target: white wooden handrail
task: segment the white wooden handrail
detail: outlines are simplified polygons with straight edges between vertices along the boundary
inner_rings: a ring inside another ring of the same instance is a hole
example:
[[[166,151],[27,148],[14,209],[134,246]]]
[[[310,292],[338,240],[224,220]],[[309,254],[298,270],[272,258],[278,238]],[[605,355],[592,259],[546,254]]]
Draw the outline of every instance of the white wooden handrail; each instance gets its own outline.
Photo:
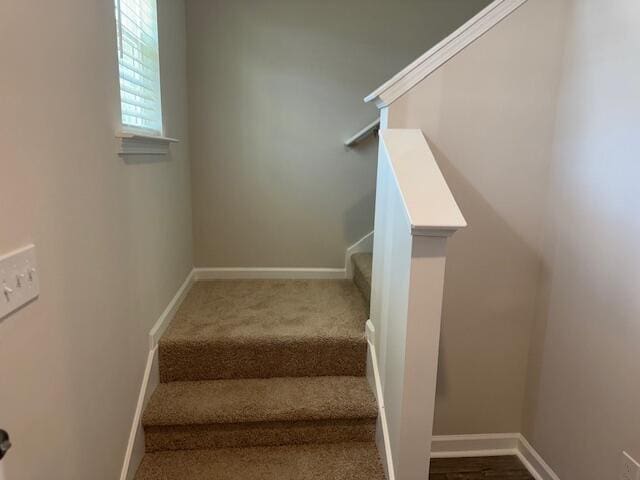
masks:
[[[378,118],[348,139],[344,143],[346,147],[352,147],[360,143],[364,140],[378,131],[380,127],[380,119]]]
[[[374,101],[378,108],[387,107],[405,93],[461,52],[468,46],[477,40],[524,4],[528,0],[495,0],[459,28],[429,50],[365,98],[365,102]]]
[[[381,454],[390,478],[401,479],[427,478],[433,423],[447,239],[466,223],[423,135],[420,130],[382,130],[380,134],[374,237],[371,303],[371,325],[368,330],[368,340],[373,343],[369,354],[375,355],[373,379],[376,383],[378,402],[384,409],[378,434],[384,439],[385,452]]]

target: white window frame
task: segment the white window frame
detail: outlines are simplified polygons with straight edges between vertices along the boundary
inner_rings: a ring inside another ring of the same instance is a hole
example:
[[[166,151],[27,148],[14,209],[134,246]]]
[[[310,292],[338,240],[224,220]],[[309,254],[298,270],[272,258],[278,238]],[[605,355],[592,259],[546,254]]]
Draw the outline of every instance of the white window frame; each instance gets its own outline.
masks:
[[[168,153],[170,143],[178,141],[164,136],[164,121],[162,103],[158,14],[157,0],[139,0],[140,2],[149,3],[151,8],[150,16],[141,19],[133,10],[123,11],[124,2],[136,3],[136,0],[114,0],[115,4],[116,27],[120,110],[120,130],[117,134],[122,143],[121,155],[163,155]],[[137,45],[141,45],[137,52],[147,50],[147,56],[135,58],[129,55],[125,65],[124,33],[128,30],[123,29],[123,19],[125,15],[130,27],[128,31],[132,42],[140,41],[142,43],[132,45],[135,53]],[[134,119],[132,123],[126,122],[126,108],[140,108],[139,112],[132,112],[128,117]],[[142,113],[149,115],[141,122],[147,121],[149,125],[141,125],[136,122],[136,113],[140,113],[139,118],[143,117]],[[131,96],[129,102],[123,100],[123,95]],[[145,60],[150,64],[151,68],[143,67]],[[137,92],[148,93],[146,99]],[[128,76],[123,76],[123,69],[127,69]],[[128,91],[124,86],[127,81]],[[145,77],[144,73],[151,73]]]

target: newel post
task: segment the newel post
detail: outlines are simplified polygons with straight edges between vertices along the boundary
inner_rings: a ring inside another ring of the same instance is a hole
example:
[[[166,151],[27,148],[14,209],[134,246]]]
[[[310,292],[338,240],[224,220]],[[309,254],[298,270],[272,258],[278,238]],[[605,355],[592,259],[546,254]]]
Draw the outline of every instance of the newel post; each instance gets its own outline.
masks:
[[[447,236],[431,236],[413,235],[410,262],[405,353],[404,362],[403,396],[400,431],[397,480],[421,479],[428,478],[435,400],[445,268]]]

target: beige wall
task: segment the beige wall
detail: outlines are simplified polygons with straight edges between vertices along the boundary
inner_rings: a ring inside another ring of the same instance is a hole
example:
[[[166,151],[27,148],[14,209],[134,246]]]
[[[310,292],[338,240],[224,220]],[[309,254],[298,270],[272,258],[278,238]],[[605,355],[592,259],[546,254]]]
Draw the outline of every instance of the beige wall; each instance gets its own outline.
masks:
[[[531,442],[562,479],[598,480],[616,478],[623,448],[640,460],[640,187],[640,132],[640,65],[637,58],[640,45],[640,4],[635,0],[575,0],[570,2],[570,11],[554,144],[542,286],[532,351],[524,431]]]
[[[435,432],[441,434],[521,431],[562,479],[596,480],[616,477],[623,449],[640,459],[640,388],[637,356],[640,334],[638,293],[640,262],[637,246],[640,242],[638,141],[640,69],[637,64],[640,6],[632,0],[609,2],[602,0],[530,0],[519,11],[389,108],[390,127],[422,127],[471,227],[452,238],[448,257]]]
[[[203,267],[343,267],[345,248],[372,230],[376,161],[375,141],[349,152],[341,142],[377,117],[376,108],[361,101],[365,95],[487,4],[489,0],[414,0],[399,2],[360,0],[343,1],[273,0],[266,2],[243,0],[188,0],[190,127],[193,167],[194,228],[196,265]]]
[[[36,243],[41,279],[41,299],[0,322],[0,426],[10,432],[14,445],[6,459],[7,480],[33,479],[74,480],[118,479],[148,350],[147,333],[192,267],[189,168],[187,157],[186,81],[184,3],[177,0],[159,1],[164,104],[167,134],[185,140],[174,148],[170,159],[153,163],[126,164],[117,155],[118,143],[114,137],[119,111],[114,15],[112,1],[67,0],[60,2],[0,2],[0,12],[0,142],[2,149],[0,156],[0,252],[5,253],[30,242]]]
[[[438,162],[469,224],[468,228],[456,234],[450,242],[447,263],[440,360],[434,434],[520,432],[529,346],[540,268],[540,243],[543,224],[555,101],[562,29],[561,4],[554,0],[531,0],[510,17],[390,107],[388,124],[392,128],[421,128],[428,139]]]

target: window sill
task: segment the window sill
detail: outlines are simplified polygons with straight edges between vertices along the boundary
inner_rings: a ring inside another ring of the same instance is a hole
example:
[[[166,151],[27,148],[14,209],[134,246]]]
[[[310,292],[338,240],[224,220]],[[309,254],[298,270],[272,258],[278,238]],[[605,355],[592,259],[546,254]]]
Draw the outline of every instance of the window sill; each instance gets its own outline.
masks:
[[[170,152],[170,144],[179,142],[179,140],[172,138],[156,135],[139,133],[135,132],[122,131],[116,134],[117,138],[121,139],[121,149],[119,153],[120,156],[143,155],[166,155]]]

